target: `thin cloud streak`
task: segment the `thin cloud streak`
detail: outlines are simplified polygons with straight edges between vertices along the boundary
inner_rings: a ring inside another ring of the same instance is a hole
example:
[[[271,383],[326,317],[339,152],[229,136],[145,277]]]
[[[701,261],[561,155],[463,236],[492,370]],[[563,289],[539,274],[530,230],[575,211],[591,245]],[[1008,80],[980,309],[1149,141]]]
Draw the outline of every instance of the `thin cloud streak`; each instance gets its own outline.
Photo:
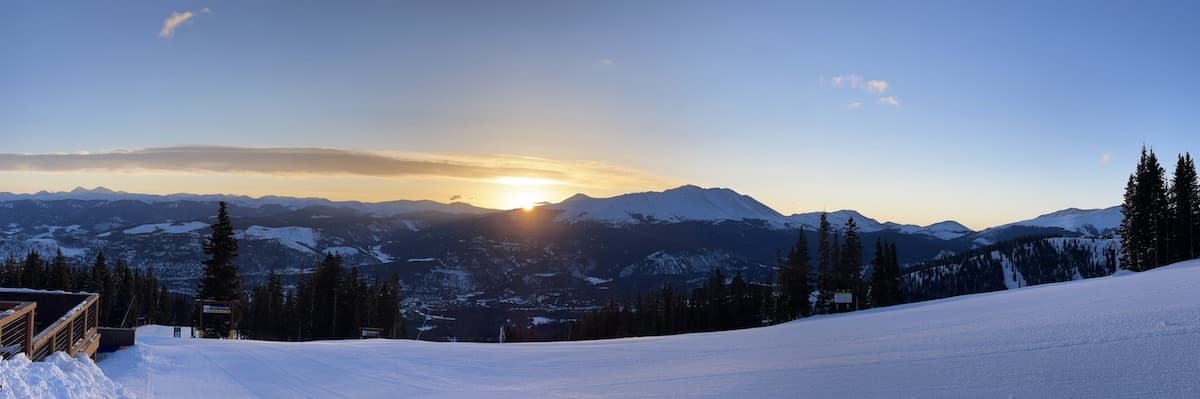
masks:
[[[163,26],[160,31],[158,37],[165,39],[171,39],[174,35],[176,28],[190,20],[196,15],[190,11],[186,11],[182,13],[178,12],[174,12],[164,20]]]
[[[82,173],[204,173],[255,174],[289,176],[355,176],[385,178],[432,177],[500,182],[504,179],[535,179],[579,186],[603,186],[629,184],[639,186],[664,184],[667,180],[634,170],[598,163],[553,160],[538,158],[496,155],[480,156],[436,154],[394,154],[323,148],[260,148],[205,146],[186,146],[90,153],[22,154],[0,153],[0,171]]]

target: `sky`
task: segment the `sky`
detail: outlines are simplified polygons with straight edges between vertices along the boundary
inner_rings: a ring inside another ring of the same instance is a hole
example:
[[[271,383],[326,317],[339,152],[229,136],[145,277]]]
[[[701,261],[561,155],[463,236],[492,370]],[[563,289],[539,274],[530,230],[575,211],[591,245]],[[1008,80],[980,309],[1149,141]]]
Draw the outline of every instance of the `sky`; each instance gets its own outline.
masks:
[[[1142,145],[1152,146],[1164,160],[1200,148],[1197,119],[1200,60],[1200,5],[1193,2],[894,2],[454,1],[421,3],[390,1],[256,1],[24,2],[0,4],[0,191],[30,192],[100,186],[132,192],[315,196],[341,200],[433,199],[509,209],[584,193],[599,197],[685,185],[733,188],[785,213],[852,208],[879,220],[923,224],[952,219],[978,229],[1070,207],[1097,208],[1117,205]]]

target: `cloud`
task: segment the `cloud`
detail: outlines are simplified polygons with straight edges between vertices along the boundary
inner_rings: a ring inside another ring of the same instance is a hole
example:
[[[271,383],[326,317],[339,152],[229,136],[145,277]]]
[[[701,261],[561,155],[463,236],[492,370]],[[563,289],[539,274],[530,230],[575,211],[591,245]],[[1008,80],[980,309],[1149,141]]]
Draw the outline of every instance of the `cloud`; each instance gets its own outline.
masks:
[[[462,199],[462,196],[460,195],[454,195],[449,198],[449,202],[453,202]]]
[[[1113,154],[1107,152],[1102,154],[1101,159],[1101,164],[1103,165],[1107,165],[1111,163],[1113,156]]]
[[[552,182],[582,187],[665,186],[669,180],[636,170],[599,163],[500,155],[466,155],[368,152],[325,148],[262,148],[203,146],[183,146],[84,153],[24,154],[0,153],[0,171],[81,173],[127,173],[250,174],[292,176],[351,176],[389,178],[428,177],[475,180],[495,183],[515,179]]]
[[[827,80],[821,79],[822,83],[836,88],[847,87],[855,90],[859,90],[872,95],[879,96],[879,102],[886,105],[899,106],[900,104],[897,96],[883,96],[891,87],[890,83],[884,80],[873,79],[868,81],[860,75],[853,74],[835,76]],[[863,104],[858,101],[853,101],[848,105],[852,108],[857,108]]]
[[[840,75],[829,79],[827,83],[834,87],[841,87],[844,85],[857,89],[861,85],[863,80],[862,76],[854,74],[847,75]]]
[[[180,26],[190,21],[197,15],[191,11],[186,11],[184,12],[174,12],[168,17],[164,19],[163,26],[160,31],[158,37],[165,39],[169,39],[173,38],[175,30]],[[203,8],[200,12],[207,14],[212,11],[207,8]]]
[[[858,101],[853,101],[848,104],[848,106],[851,108],[857,108],[861,106],[862,104],[862,102]]]
[[[599,60],[599,63],[606,66],[611,65],[614,63],[614,60],[606,58],[604,59]]]
[[[885,92],[889,86],[888,82],[880,80],[871,80],[866,82],[864,86],[867,91],[876,94],[881,94]]]

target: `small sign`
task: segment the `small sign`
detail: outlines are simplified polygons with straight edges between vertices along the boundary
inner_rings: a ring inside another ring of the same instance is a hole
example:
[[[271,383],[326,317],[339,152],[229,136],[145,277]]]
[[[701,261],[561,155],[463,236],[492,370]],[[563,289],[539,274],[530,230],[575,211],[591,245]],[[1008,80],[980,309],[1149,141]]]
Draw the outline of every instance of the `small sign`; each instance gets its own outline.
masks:
[[[376,328],[361,328],[361,338],[367,339],[368,338],[380,338],[382,335],[382,329]]]
[[[853,303],[853,294],[850,292],[836,292],[834,295],[834,304],[849,304]]]
[[[203,313],[210,314],[231,314],[232,312],[230,305],[203,305]]]
[[[173,336],[176,338],[180,338],[181,336],[181,327],[179,326],[174,326],[173,329]]]

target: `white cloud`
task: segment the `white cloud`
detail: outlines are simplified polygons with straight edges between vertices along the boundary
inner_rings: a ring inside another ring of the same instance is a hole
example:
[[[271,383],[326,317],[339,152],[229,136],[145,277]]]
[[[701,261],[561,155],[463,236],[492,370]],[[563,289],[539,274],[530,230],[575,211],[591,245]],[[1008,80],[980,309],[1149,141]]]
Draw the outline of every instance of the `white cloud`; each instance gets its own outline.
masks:
[[[200,10],[201,12],[206,14],[211,13],[211,9],[210,9],[206,7]]]
[[[882,94],[887,90],[889,86],[888,82],[880,80],[872,80],[865,82],[864,89],[875,94]]]
[[[599,60],[599,63],[602,65],[611,65],[615,62],[611,59],[608,59],[607,58]]]
[[[1102,165],[1107,165],[1112,162],[1113,154],[1111,153],[1105,152],[1107,153],[1103,153],[1101,157],[1101,161]]]
[[[899,107],[901,104],[897,96],[889,96],[885,97],[880,97],[879,100],[880,103],[897,107]]]
[[[843,75],[836,76],[831,79],[827,82],[834,87],[843,87],[841,86],[846,85],[852,88],[857,88],[861,85],[863,81],[863,77],[859,75],[853,74]]]
[[[174,12],[168,17],[164,21],[162,29],[160,30],[159,37],[165,39],[170,39],[174,36],[174,32],[177,27],[190,21],[196,14],[190,11],[186,11],[184,12]]]
[[[862,104],[862,102],[858,101],[854,101],[852,102],[851,102],[847,105],[851,108],[857,108],[861,106]]]

